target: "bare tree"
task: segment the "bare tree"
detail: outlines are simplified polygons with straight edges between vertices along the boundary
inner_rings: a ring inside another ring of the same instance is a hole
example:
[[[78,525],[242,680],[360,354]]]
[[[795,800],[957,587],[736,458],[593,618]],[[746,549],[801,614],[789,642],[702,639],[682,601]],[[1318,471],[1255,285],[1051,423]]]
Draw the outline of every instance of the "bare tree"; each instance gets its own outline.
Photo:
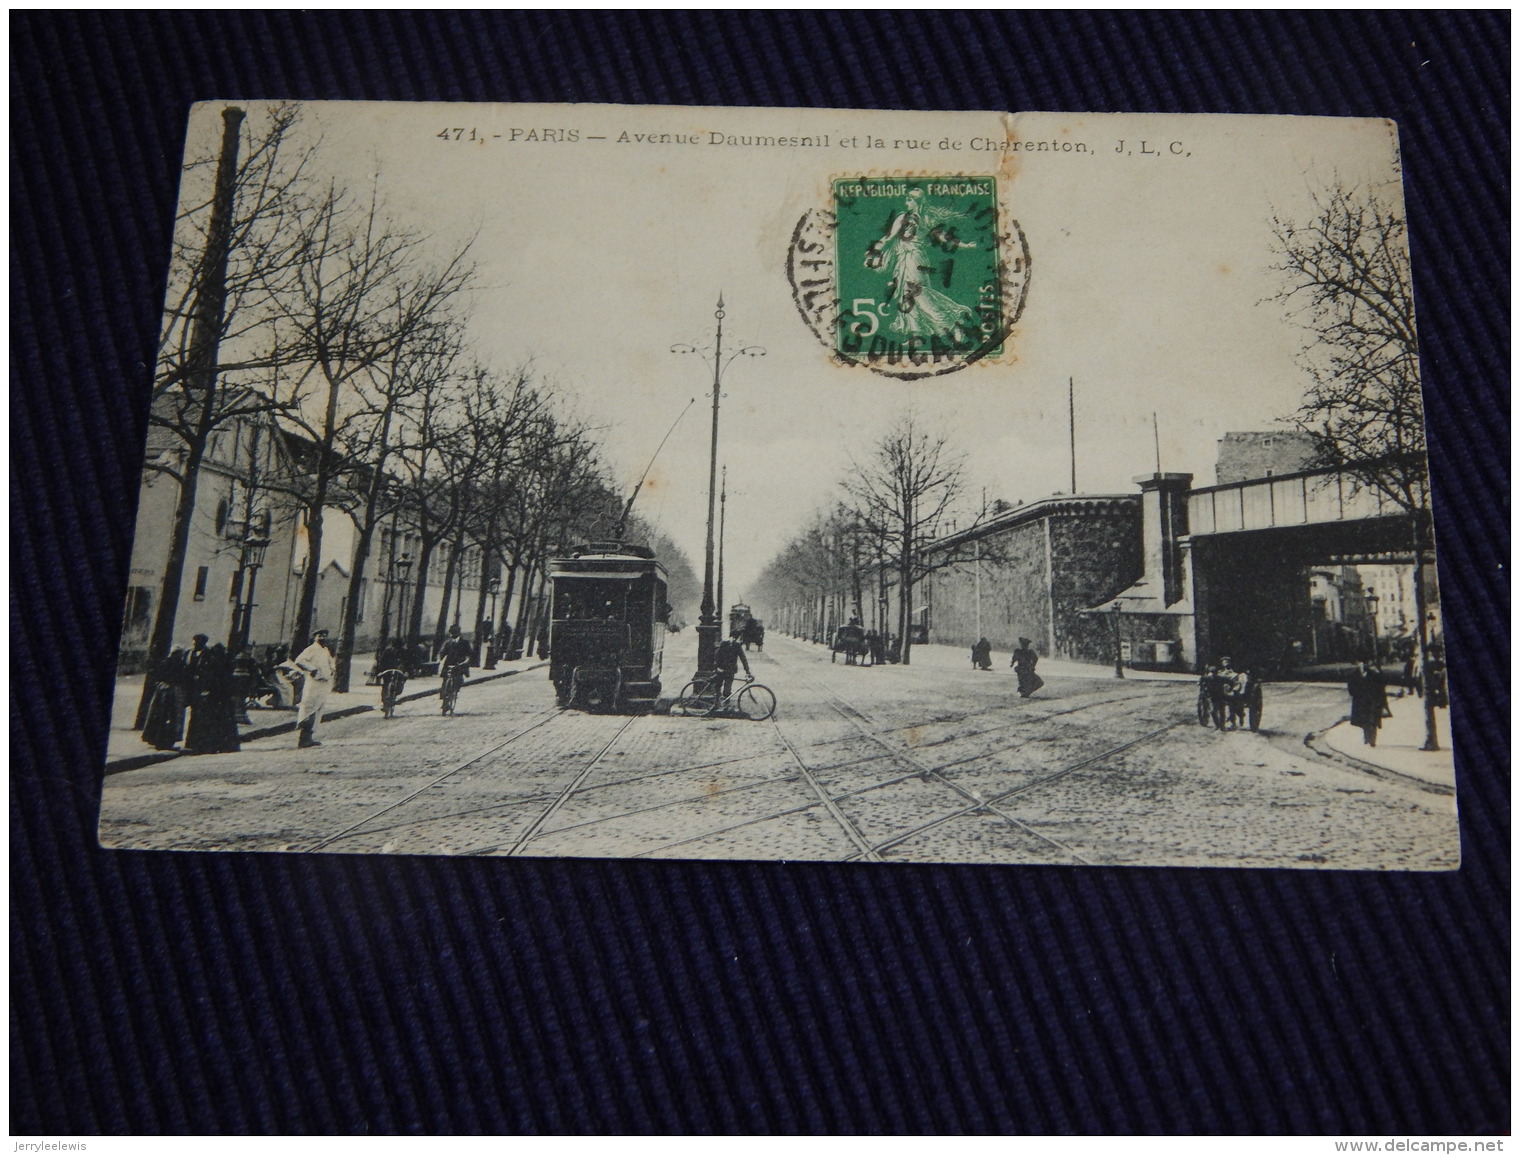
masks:
[[[363,400],[363,389],[386,379],[399,364],[436,341],[440,326],[450,324],[449,305],[469,286],[474,270],[467,264],[468,243],[439,261],[430,260],[431,237],[388,225],[377,191],[363,204],[353,204],[337,189],[303,213],[300,223],[300,253],[290,287],[278,297],[285,345],[304,368],[298,381],[303,390],[288,415],[313,441],[310,486],[306,494],[307,561],[296,611],[293,646],[303,646],[312,627],[322,549],[324,511],[331,506],[353,507],[362,488],[348,473],[378,467],[345,451],[364,440],[375,409]]]
[[[179,487],[147,659],[150,668],[164,658],[172,645],[187,548],[204,458],[216,434],[242,420],[262,421],[282,406],[279,398],[252,385],[253,375],[263,375],[279,362],[271,297],[287,279],[296,255],[288,224],[298,205],[308,152],[293,156],[288,140],[299,116],[293,106],[274,106],[251,124],[239,108],[223,109],[223,132],[218,151],[188,160],[183,173],[184,194],[169,276],[169,300],[162,325],[150,407],[150,440],[167,444],[146,465],[147,474],[170,477]],[[146,710],[146,694],[137,721]]]
[[[473,636],[479,641],[485,619],[489,580],[507,560],[503,542],[503,505],[513,480],[528,452],[528,438],[547,409],[547,398],[534,384],[529,370],[523,366],[504,379],[483,367],[476,367],[469,375],[458,410],[457,423],[440,442],[433,458],[435,465],[417,520],[424,553],[450,534],[478,550],[482,565],[476,599]],[[427,477],[428,458],[422,457],[414,469],[419,481]],[[511,571],[502,607],[511,601],[515,574]],[[501,624],[493,619],[493,631]]]
[[[363,419],[347,422],[342,453],[349,459],[363,463],[363,469],[353,474],[354,501],[350,509],[356,536],[340,628],[335,692],[348,691],[352,658],[374,536],[382,521],[397,511],[402,497],[391,471],[398,451],[420,434],[413,416],[416,410],[435,407],[449,395],[454,363],[460,352],[458,327],[445,317],[435,317],[418,326],[407,340],[397,342],[388,360],[356,380],[358,397],[363,407]]]
[[[910,663],[913,591],[921,579],[934,570],[955,562],[953,556],[929,553],[925,547],[942,533],[948,516],[964,488],[962,459],[948,448],[945,437],[926,431],[911,410],[901,415],[863,462],[856,462],[843,487],[851,498],[855,516],[863,532],[878,541],[896,577],[899,597],[897,630],[901,639],[901,662]]]
[[[1274,270],[1283,277],[1283,288],[1274,299],[1309,336],[1299,362],[1312,381],[1294,421],[1314,439],[1320,465],[1341,470],[1360,484],[1385,496],[1410,516],[1415,557],[1414,576],[1426,721],[1426,750],[1439,748],[1428,678],[1429,641],[1422,569],[1432,549],[1428,468],[1406,221],[1395,193],[1338,185],[1316,196],[1312,215],[1303,223],[1274,214]]]
[[[782,629],[818,642],[826,641],[830,623],[836,624],[844,610],[860,608],[860,586],[863,575],[859,545],[863,528],[851,510],[840,505],[832,510],[816,513],[804,529],[788,541],[762,572],[755,586],[757,600],[772,614],[780,613]]]
[[[1406,222],[1400,208],[1377,193],[1339,186],[1316,198],[1313,216],[1305,224],[1273,216],[1275,270],[1283,276],[1284,288],[1275,298],[1310,336],[1299,358],[1312,383],[1295,419],[1314,438],[1322,463],[1342,470],[1412,513],[1429,509],[1426,448]]]

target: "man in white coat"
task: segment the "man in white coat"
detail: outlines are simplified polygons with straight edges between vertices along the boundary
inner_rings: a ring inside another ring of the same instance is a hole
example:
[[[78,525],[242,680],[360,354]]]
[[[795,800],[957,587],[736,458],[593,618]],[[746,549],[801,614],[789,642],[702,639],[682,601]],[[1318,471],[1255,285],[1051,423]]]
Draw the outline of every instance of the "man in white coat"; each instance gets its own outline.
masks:
[[[336,673],[335,659],[328,645],[328,631],[324,629],[314,630],[312,643],[295,658],[293,663],[303,674],[305,678],[298,714],[299,748],[320,746],[316,736],[320,728],[322,713]]]

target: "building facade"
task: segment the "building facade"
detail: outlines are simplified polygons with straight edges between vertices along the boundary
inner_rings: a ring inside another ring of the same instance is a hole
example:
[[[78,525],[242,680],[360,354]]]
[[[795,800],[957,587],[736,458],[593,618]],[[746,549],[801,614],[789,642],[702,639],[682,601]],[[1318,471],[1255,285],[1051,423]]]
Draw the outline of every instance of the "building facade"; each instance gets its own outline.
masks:
[[[314,447],[275,425],[268,414],[254,413],[229,421],[209,437],[199,470],[174,623],[174,646],[187,646],[197,633],[230,647],[305,644],[292,636],[306,567],[313,563],[305,512],[294,484]],[[420,637],[429,639],[440,625],[456,624],[473,634],[478,611],[507,613],[512,607],[493,607],[489,587],[500,566],[487,573],[479,547],[463,547],[451,568],[452,542],[436,547],[426,573],[393,564],[401,557],[420,558],[420,539],[393,517],[377,528],[359,589],[354,652],[373,651],[383,632],[399,633],[402,608],[423,597]],[[167,569],[185,454],[182,441],[156,425],[150,429],[118,656],[119,673],[137,673],[144,667]],[[348,600],[358,535],[354,521],[340,508],[325,509],[313,625],[329,629],[336,641]]]

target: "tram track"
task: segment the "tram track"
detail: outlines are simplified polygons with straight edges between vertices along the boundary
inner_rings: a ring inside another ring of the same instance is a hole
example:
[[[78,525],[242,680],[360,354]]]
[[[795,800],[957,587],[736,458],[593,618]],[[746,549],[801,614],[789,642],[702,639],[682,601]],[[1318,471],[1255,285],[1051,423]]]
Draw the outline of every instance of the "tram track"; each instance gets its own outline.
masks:
[[[715,838],[743,828],[823,807],[844,831],[857,850],[843,861],[882,861],[881,854],[920,832],[919,827],[877,842],[867,839],[856,823],[840,809],[838,804],[914,778],[937,782],[967,803],[954,813],[923,825],[926,830],[957,817],[980,811],[989,812],[1026,835],[1055,848],[1079,863],[1094,864],[1079,852],[1000,809],[1000,803],[1027,790],[1062,779],[1077,770],[1181,725],[1186,718],[1086,758],[986,800],[944,776],[943,771],[990,757],[993,752],[983,751],[936,766],[929,766],[908,751],[895,748],[870,727],[880,726],[872,717],[815,678],[793,667],[795,672],[834,700],[823,703],[883,750],[882,754],[830,766],[831,771],[846,770],[871,762],[894,760],[912,767],[908,772],[846,792],[830,794],[773,717],[772,728],[816,796],[815,800],[758,815],[640,851],[635,857],[644,857]],[[1125,697],[1109,697],[1041,715],[1041,720],[1125,701]],[[991,727],[937,743],[969,739],[1024,723],[1028,720]],[[888,729],[887,734],[915,728],[911,726]],[[835,741],[810,745],[808,749],[839,743]],[[773,655],[766,655],[767,661],[782,665]]]
[[[638,772],[592,783],[588,781],[643,715],[628,716],[607,738],[597,738],[595,752],[574,770],[564,787],[447,813],[408,818],[403,809],[443,783],[566,714],[554,708],[400,798],[306,847],[308,852],[322,850],[351,837],[368,837],[497,812],[504,814],[527,807],[542,808],[515,836],[457,852],[462,856],[525,855],[540,838],[781,787],[803,787],[809,796],[793,804],[767,807],[763,814],[735,815],[733,821],[644,848],[630,857],[648,857],[722,837],[739,830],[818,809],[850,843],[842,861],[882,861],[903,843],[946,823],[976,812],[987,813],[1022,835],[1044,844],[1069,861],[1092,864],[1080,851],[1039,830],[1009,811],[1005,803],[1027,792],[1045,786],[1183,724],[1177,721],[986,798],[946,775],[953,768],[997,756],[997,750],[980,749],[963,757],[932,763],[921,758],[924,750],[976,740],[1003,729],[1121,703],[1125,698],[1111,696],[1031,717],[946,736],[912,750],[902,748],[898,735],[933,723],[886,727],[856,704],[789,660],[785,665],[816,692],[815,699],[879,749],[868,756],[816,765],[820,756],[836,757],[833,751],[858,741],[854,735],[799,744],[773,716],[768,723],[776,743],[761,751]],[[794,769],[758,780],[682,794],[679,798],[636,806],[554,827],[551,823],[573,801],[591,793],[782,756]],[[884,837],[870,834],[842,805],[913,778],[934,783],[961,803],[951,812]],[[905,771],[849,790],[830,789],[818,775],[855,771],[870,765],[896,762]],[[978,717],[980,710],[956,717],[932,720],[949,722]],[[389,814],[393,821],[376,826]]]
[[[826,703],[854,725],[865,737],[886,749],[891,756],[916,768],[921,776],[938,783],[972,804],[961,813],[988,812],[1024,833],[1048,844],[1086,865],[1094,864],[1073,848],[1037,830],[1014,816],[999,809],[996,800],[985,800],[944,775],[941,768],[931,767],[906,751],[893,749],[870,725],[875,720],[821,682],[804,672],[801,676],[812,683],[835,701]],[[902,838],[894,838],[868,847],[846,860],[864,859],[870,861],[881,861],[881,852],[899,844]]]
[[[601,760],[631,726],[644,715],[632,715],[620,725],[613,735],[585,765],[573,781],[563,789],[553,803],[532,822],[507,852],[508,856],[518,856],[539,833],[545,823],[553,817],[577,791]]]
[[[414,800],[429,788],[448,778],[447,773],[421,789],[333,836],[328,841],[351,834],[376,835],[535,805],[554,802],[564,791],[548,792],[467,809],[409,819],[378,827],[368,825],[376,818]],[[623,818],[710,800],[767,786],[799,781],[797,774],[787,774],[737,786],[705,790],[701,793],[582,821],[550,830],[541,830],[538,835],[549,835],[615,821]],[[632,785],[651,779],[718,769],[775,757],[775,750],[765,751],[689,765],[680,765],[581,786],[574,793],[580,799],[596,791]],[[503,844],[496,843],[459,852],[459,856],[488,855],[500,849]],[[811,750],[840,744],[843,739],[833,739],[806,747]],[[864,761],[885,759],[889,755],[883,754]],[[608,750],[602,750],[597,757],[604,757]],[[629,728],[625,723],[618,736]]]
[[[945,823],[981,810],[994,813],[1022,829],[1066,850],[1088,865],[1096,865],[1070,848],[1030,828],[1027,824],[1002,814],[996,807],[1014,797],[1051,784],[1079,771],[1185,724],[1187,718],[1170,723],[1151,732],[1071,764],[1059,770],[1013,787],[986,800],[977,800],[958,811],[944,815],[903,832],[873,846],[878,854]]]
[[[620,724],[612,735],[576,773],[573,779],[562,789],[446,815],[434,815],[410,820],[377,830],[358,830],[375,819],[410,802],[456,773],[480,761],[555,718],[566,716],[566,711],[556,706],[536,722],[427,784],[406,797],[384,808],[325,841],[329,842],[352,833],[374,834],[498,811],[507,811],[519,806],[536,805],[549,801],[549,806],[534,818],[506,851],[506,856],[519,856],[534,838],[545,832],[542,828],[584,784],[585,780],[634,723],[647,715],[630,715]],[[496,843],[461,851],[459,857],[489,855],[502,849],[506,842]]]
[[[543,712],[536,720],[499,742],[474,755],[426,783],[409,794],[372,812],[364,818],[345,827],[305,848],[304,853],[318,852],[337,840],[358,832],[361,827],[365,826],[379,817],[409,803],[429,790],[545,725],[561,713],[555,708]]]

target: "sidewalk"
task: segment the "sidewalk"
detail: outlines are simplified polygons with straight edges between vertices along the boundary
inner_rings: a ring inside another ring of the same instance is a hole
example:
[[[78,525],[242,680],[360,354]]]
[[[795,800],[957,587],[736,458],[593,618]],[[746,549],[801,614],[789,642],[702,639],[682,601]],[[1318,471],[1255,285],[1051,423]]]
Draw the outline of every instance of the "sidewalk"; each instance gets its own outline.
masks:
[[[182,756],[179,751],[157,751],[142,741],[141,732],[132,728],[144,682],[143,674],[117,678],[106,756],[107,773],[130,769]],[[330,695],[322,720],[329,721],[380,708],[380,686],[367,685],[364,673],[374,666],[374,654],[355,655],[349,693]],[[249,723],[239,725],[240,738],[244,741],[295,730],[296,709],[266,709],[255,706],[248,710]],[[547,666],[547,660],[526,656],[514,661],[498,660],[496,669],[473,668],[463,688]],[[401,703],[438,695],[441,681],[437,676],[421,676],[409,679]]]
[[[1420,749],[1425,740],[1425,725],[1422,699],[1411,694],[1401,698],[1390,698],[1388,702],[1394,716],[1384,719],[1375,747],[1364,745],[1362,731],[1343,720],[1322,734],[1323,744],[1342,757],[1448,789],[1455,789],[1454,761],[1452,749],[1449,711],[1443,708],[1435,710],[1437,735],[1442,750],[1429,752]]]

